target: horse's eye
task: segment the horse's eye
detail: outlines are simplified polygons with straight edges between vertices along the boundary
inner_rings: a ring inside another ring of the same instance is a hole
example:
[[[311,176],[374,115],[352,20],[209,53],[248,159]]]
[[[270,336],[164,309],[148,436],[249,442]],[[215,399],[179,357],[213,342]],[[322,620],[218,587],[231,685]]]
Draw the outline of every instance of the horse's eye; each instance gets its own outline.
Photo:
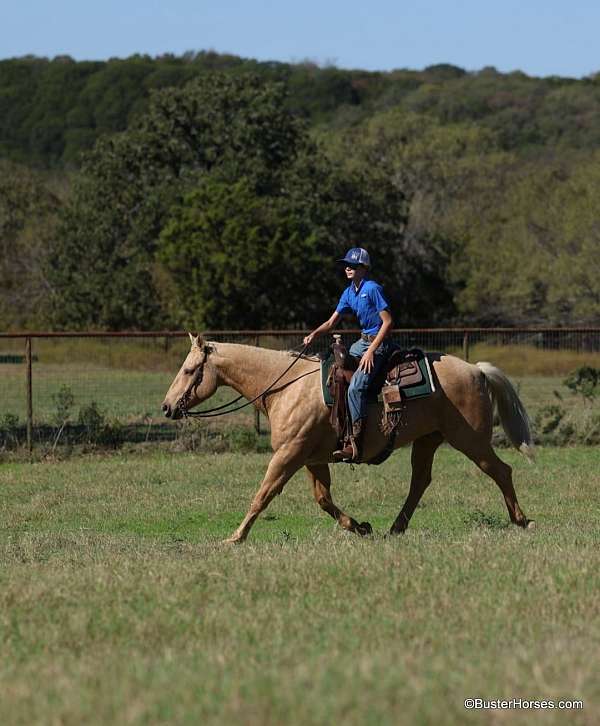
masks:
[[[189,375],[191,375],[195,372],[195,368],[184,368],[184,374]]]

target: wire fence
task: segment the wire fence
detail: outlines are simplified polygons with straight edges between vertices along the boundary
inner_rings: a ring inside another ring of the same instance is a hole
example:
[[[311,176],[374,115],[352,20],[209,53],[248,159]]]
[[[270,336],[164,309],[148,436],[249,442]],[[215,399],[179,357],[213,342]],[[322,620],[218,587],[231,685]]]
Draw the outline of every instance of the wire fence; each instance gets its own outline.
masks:
[[[160,410],[165,393],[189,350],[187,333],[168,331],[137,333],[0,333],[0,449],[27,443],[30,449],[37,445],[54,446],[68,442],[95,441],[100,443],[173,441],[179,437],[186,424],[165,419]],[[525,329],[501,328],[394,329],[392,337],[399,345],[455,354],[467,360],[491,360],[524,386],[526,405],[536,405],[552,397],[554,388],[567,373],[582,365],[600,367],[600,328]],[[233,342],[275,349],[300,350],[306,331],[298,330],[207,331],[205,338],[217,342]],[[222,421],[218,418],[210,424],[265,430],[269,425],[251,407]],[[331,345],[331,336],[324,336],[314,341],[313,352],[323,352]],[[219,389],[213,402],[217,405],[233,397],[231,391]],[[348,346],[357,338],[358,330],[340,330],[343,339]]]

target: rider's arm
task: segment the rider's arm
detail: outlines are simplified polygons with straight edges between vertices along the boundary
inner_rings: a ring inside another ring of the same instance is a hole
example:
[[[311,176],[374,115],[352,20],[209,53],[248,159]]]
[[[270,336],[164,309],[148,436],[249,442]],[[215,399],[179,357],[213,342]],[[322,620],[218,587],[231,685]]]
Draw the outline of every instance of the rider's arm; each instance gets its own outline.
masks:
[[[329,319],[323,323],[308,335],[304,339],[304,345],[309,345],[314,339],[320,335],[329,331],[334,328],[339,321],[342,316],[336,310]]]
[[[389,310],[382,310],[378,313],[382,320],[382,324],[375,338],[370,345],[368,349],[376,350],[391,330],[393,326],[393,320]]]

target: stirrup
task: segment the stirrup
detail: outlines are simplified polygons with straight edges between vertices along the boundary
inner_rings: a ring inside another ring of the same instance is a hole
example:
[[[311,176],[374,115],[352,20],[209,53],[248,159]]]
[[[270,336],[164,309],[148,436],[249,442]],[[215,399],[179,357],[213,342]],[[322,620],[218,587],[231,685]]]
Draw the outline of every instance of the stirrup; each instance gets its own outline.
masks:
[[[350,440],[350,444],[342,449],[337,450],[333,452],[333,456],[334,462],[359,463],[359,452],[354,436]]]

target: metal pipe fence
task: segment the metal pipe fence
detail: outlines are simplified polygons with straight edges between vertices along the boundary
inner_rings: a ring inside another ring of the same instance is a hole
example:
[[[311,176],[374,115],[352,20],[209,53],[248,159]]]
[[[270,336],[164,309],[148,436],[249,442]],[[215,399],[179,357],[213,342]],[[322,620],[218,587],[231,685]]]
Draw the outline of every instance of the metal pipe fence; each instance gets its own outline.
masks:
[[[0,449],[26,443],[30,451],[36,444],[53,445],[95,438],[110,444],[111,438],[135,442],[171,441],[178,437],[183,424],[164,419],[159,408],[165,394],[189,349],[188,334],[178,331],[148,332],[61,332],[0,333]],[[490,360],[517,378],[555,381],[580,365],[600,366],[600,328],[431,328],[427,329],[395,329],[391,336],[399,345],[455,354],[467,360]],[[284,350],[301,350],[305,330],[216,330],[205,333],[207,340],[240,343]],[[249,408],[227,418],[227,425],[261,429],[261,421],[257,412]],[[314,341],[313,352],[323,352],[331,345],[331,336],[324,336]],[[359,330],[337,330],[348,345],[358,336]],[[219,390],[215,405],[230,400],[232,392]],[[217,419],[211,426],[223,425]]]

